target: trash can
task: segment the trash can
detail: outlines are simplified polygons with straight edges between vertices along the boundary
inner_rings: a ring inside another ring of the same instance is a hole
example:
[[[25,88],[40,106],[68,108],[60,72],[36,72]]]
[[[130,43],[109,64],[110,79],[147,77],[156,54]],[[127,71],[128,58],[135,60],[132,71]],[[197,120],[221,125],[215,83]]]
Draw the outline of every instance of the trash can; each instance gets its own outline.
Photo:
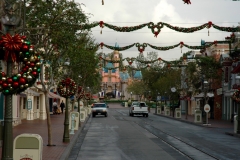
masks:
[[[18,160],[23,159],[42,160],[43,142],[42,138],[40,135],[36,134],[29,134],[26,133],[19,135],[14,139],[13,152],[13,158],[14,160]]]
[[[235,122],[234,121],[234,116],[238,115],[236,113],[232,113],[231,116],[231,123]]]
[[[238,119],[238,115],[235,115],[234,118],[234,133],[237,133]]]

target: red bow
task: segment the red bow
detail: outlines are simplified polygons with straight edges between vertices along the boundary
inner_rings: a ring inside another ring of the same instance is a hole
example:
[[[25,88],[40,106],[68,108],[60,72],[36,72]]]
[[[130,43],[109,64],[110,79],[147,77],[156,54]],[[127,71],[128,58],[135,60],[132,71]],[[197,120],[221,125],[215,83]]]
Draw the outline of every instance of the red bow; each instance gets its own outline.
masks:
[[[22,45],[23,41],[22,43],[22,38],[17,34],[14,36],[9,35],[11,34],[7,34],[4,36],[2,36],[2,40],[1,42],[2,44],[5,48],[5,52],[4,59],[5,61],[9,61],[9,57],[10,57],[12,62],[18,61],[17,59],[18,57],[16,56],[16,52],[19,52],[21,49]]]
[[[186,4],[191,4],[190,0],[182,0],[186,3],[183,4],[188,3]]]

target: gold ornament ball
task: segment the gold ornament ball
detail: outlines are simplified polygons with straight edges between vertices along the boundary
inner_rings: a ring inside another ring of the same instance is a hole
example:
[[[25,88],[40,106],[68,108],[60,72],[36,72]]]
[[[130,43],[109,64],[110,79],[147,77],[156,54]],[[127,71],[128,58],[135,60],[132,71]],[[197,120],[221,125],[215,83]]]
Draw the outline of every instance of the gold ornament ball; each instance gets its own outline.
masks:
[[[36,65],[37,66],[39,67],[41,64],[40,62],[37,62]]]
[[[10,87],[9,90],[13,90],[13,87]]]
[[[35,62],[34,56],[31,56],[30,58],[30,62]]]
[[[21,74],[17,74],[17,77],[21,77]]]
[[[20,85],[20,88],[23,89],[24,87],[24,85]]]
[[[11,87],[11,84],[8,84],[9,87]]]
[[[27,64],[28,65],[32,62],[28,61]]]
[[[27,84],[25,84],[25,86],[27,89],[29,85]]]
[[[28,59],[26,58],[24,58],[25,63]]]
[[[32,68],[30,68],[29,67],[28,72],[31,72],[32,70]]]
[[[32,76],[28,75],[27,78],[28,81],[31,81],[32,80]]]
[[[2,77],[2,81],[6,81],[6,77]]]
[[[37,67],[34,67],[33,70],[36,71],[37,69]]]

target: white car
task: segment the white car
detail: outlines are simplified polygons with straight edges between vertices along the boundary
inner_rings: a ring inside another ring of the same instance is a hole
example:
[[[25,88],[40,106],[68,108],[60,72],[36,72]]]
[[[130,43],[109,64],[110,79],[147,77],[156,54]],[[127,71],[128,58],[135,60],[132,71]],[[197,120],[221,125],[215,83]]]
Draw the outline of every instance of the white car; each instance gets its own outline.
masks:
[[[148,107],[145,102],[132,102],[132,104],[129,109],[129,116],[140,115],[148,117]]]
[[[108,115],[108,109],[109,107],[105,104],[107,103],[94,103],[92,106],[92,117],[95,117],[97,115],[104,115],[106,118]]]

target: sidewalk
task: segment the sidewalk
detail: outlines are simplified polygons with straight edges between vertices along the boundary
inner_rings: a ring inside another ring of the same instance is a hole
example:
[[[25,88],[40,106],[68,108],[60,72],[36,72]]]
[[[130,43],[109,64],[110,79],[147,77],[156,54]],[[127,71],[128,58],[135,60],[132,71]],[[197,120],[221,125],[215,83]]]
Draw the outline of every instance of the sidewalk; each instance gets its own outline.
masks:
[[[208,119],[208,125],[205,125],[201,123],[195,123],[194,120],[194,115],[188,115],[186,119],[186,117],[183,113],[181,116],[181,118],[175,118],[172,116],[172,112],[170,116],[165,116],[163,110],[161,114],[156,114],[155,111],[156,110],[152,108],[151,111],[152,114],[169,118],[191,124],[200,126],[204,127],[213,128],[219,128],[225,131],[225,134],[232,136],[234,136],[240,138],[240,134],[238,134],[234,133],[234,123],[229,122],[231,121],[222,120]]]
[[[68,143],[64,143],[62,142],[64,130],[64,120],[65,114],[62,114],[58,115],[51,115],[52,137],[52,144],[57,146],[47,146],[48,144],[47,120],[22,120],[22,124],[18,125],[13,128],[13,141],[16,136],[17,136],[23,133],[27,133],[38,134],[42,137],[43,141],[43,148],[42,159],[45,160],[63,160],[67,158],[69,153],[73,146],[84,125],[87,121],[88,117],[85,122],[80,125],[83,126],[78,129],[80,130],[75,131],[75,134],[73,135],[70,134],[70,142]],[[2,157],[2,148],[0,148],[0,157]]]

